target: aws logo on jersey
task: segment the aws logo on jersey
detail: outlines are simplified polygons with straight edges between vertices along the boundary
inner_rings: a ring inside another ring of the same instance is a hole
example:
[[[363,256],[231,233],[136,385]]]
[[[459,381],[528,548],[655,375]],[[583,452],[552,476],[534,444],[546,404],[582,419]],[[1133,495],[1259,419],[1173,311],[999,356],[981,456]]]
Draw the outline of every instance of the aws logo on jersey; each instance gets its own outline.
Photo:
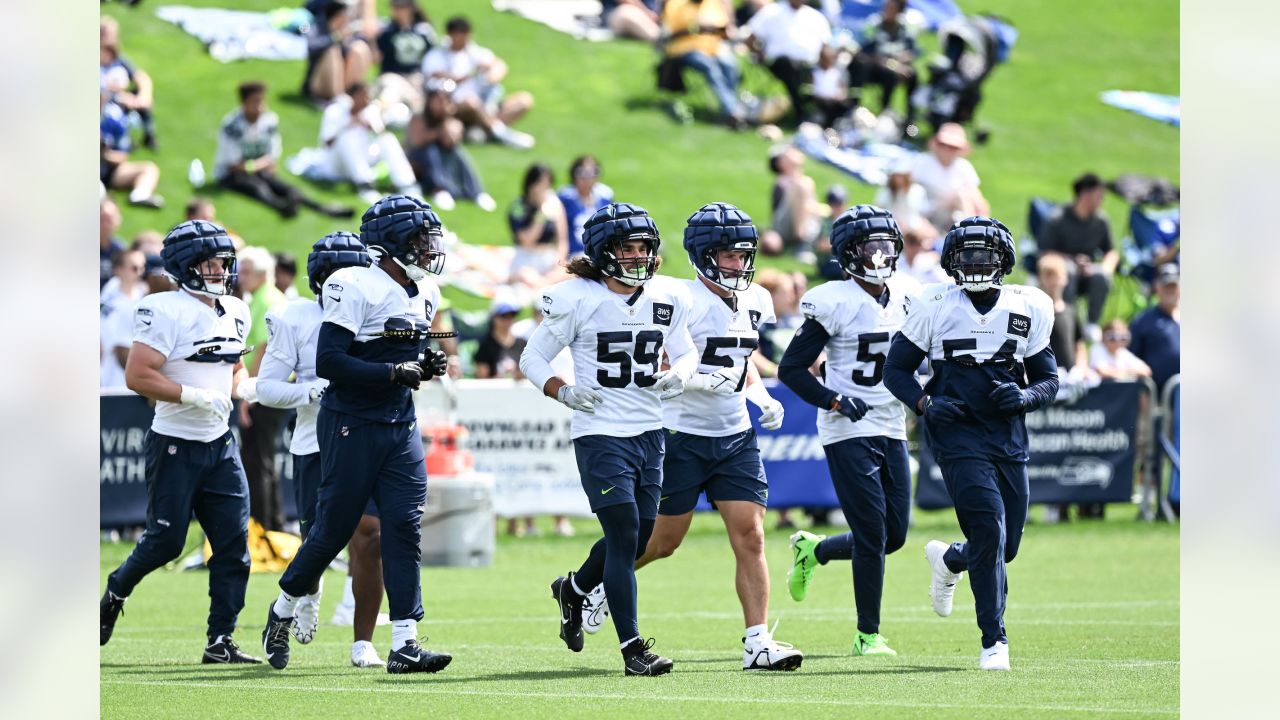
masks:
[[[653,305],[653,324],[660,325],[670,326],[672,321],[674,306],[670,304],[654,302]]]
[[[1029,338],[1031,319],[1027,316],[1015,313],[1009,313],[1007,334],[1019,336],[1025,338]]]
[[[754,310],[749,310],[748,313],[752,330],[758,331],[761,317],[761,312]]]

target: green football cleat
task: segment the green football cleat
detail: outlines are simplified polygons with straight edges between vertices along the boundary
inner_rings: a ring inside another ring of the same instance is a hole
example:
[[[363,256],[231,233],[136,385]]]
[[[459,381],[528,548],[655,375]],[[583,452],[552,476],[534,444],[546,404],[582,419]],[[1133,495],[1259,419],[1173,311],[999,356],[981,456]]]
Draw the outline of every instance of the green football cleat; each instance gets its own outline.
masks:
[[[852,650],[853,656],[896,656],[897,652],[887,645],[887,638],[879,634],[866,634],[859,631],[855,638]]]
[[[813,534],[805,531],[799,531],[790,536],[790,543],[793,550],[793,564],[788,573],[788,587],[790,595],[797,602],[804,600],[815,568],[819,565],[815,553],[816,546],[827,536]]]

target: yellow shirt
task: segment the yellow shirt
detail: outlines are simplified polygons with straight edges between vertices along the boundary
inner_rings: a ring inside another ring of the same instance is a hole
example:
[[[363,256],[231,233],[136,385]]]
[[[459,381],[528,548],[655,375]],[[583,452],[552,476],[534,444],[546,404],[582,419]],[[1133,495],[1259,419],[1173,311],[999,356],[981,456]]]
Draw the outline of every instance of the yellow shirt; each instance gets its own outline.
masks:
[[[723,29],[728,27],[729,17],[724,0],[703,0],[699,3],[688,0],[667,0],[663,9],[662,23],[671,33],[682,32],[692,32],[671,40],[667,47],[667,55],[677,57],[693,51],[697,51],[713,57],[719,52],[723,39],[721,35],[713,33],[698,33],[698,27]]]

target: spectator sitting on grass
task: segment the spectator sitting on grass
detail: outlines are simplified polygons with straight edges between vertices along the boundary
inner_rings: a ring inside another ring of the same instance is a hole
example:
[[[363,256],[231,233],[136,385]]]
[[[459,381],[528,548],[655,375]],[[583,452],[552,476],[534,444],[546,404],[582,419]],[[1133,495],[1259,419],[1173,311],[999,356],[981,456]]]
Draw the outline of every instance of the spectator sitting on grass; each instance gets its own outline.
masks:
[[[143,130],[143,143],[148,149],[156,150],[156,142],[152,109],[154,101],[152,80],[146,72],[135,67],[121,54],[118,23],[112,17],[104,16],[100,22],[100,89],[108,94],[110,100],[127,112],[135,115]]]
[[[301,205],[333,217],[351,218],[355,213],[351,207],[316,201],[281,178],[277,172],[282,146],[278,116],[266,108],[266,85],[259,82],[245,82],[240,85],[238,91],[241,106],[224,117],[218,136],[213,176],[222,187],[242,194],[267,205],[286,218],[295,217]]]
[[[532,136],[508,127],[527,113],[533,105],[533,97],[527,92],[516,92],[505,98],[501,83],[508,73],[508,65],[490,50],[473,43],[471,24],[465,17],[455,16],[446,23],[447,41],[429,51],[423,59],[422,70],[429,90],[439,88],[448,92],[458,107],[458,115],[466,124],[480,127],[490,136],[504,144],[522,149],[532,148],[535,142]]]
[[[929,153],[918,155],[912,170],[912,176],[925,190],[928,203],[928,219],[937,228],[949,228],[957,221],[966,217],[990,215],[990,207],[980,188],[980,179],[974,167],[964,156],[968,154],[970,147],[965,129],[957,123],[944,123],[929,142]]]
[[[854,85],[862,91],[869,82],[880,86],[882,90],[880,113],[888,109],[894,92],[899,85],[905,85],[906,125],[914,125],[915,107],[910,100],[918,85],[918,75],[913,65],[919,54],[913,29],[902,21],[902,12],[906,9],[907,0],[885,0],[880,14],[872,18],[863,29],[860,50],[850,66]]]
[[[347,93],[336,98],[325,110],[321,121],[320,142],[323,149],[324,161],[318,171],[322,177],[335,181],[348,181],[353,183],[362,201],[371,205],[383,196],[375,186],[376,177],[375,168],[378,163],[385,163],[389,171],[390,179],[398,192],[417,197],[422,195],[403,149],[395,137],[385,129],[378,108],[370,103],[369,87],[363,82],[356,82],[347,89]]]
[[[793,117],[796,123],[809,117],[809,93],[806,88],[812,84],[812,68],[817,63],[821,49],[831,41],[831,26],[826,17],[802,0],[780,0],[762,8],[747,21],[748,42],[774,76],[783,83],[792,105]]]
[[[602,9],[601,17],[605,26],[618,37],[636,39],[651,43],[658,42],[661,30],[659,24],[659,0],[601,0]]]
[[[817,200],[815,181],[804,174],[805,156],[799,149],[789,145],[776,148],[770,155],[769,167],[776,177],[771,193],[771,227],[761,235],[760,251],[768,255],[777,255],[788,249],[794,252],[797,259],[807,265],[816,264],[814,246],[821,228],[821,220],[829,208]]]
[[[740,75],[736,58],[725,40],[732,23],[732,16],[725,0],[667,0],[662,9],[662,25],[666,39],[665,55],[705,77],[718,101],[721,120],[731,128],[737,129],[745,126],[746,112],[738,96]]]
[[[121,224],[121,215],[118,207],[108,195],[100,200],[100,291],[112,276],[114,272],[115,256],[125,251],[124,243],[116,234]]]
[[[537,289],[565,276],[561,264],[568,256],[568,227],[564,209],[553,190],[554,177],[551,169],[545,163],[535,163],[529,167],[523,178],[521,196],[513,202],[508,214],[508,220],[516,249],[510,269],[510,280]]]
[[[391,19],[384,25],[377,36],[376,47],[380,61],[380,73],[375,94],[384,103],[402,102],[414,113],[421,113],[426,105],[423,94],[424,80],[421,71],[422,62],[427,52],[438,43],[437,33],[417,0],[391,0]]]
[[[455,198],[473,201],[484,211],[491,212],[496,208],[496,201],[485,190],[481,179],[469,154],[462,145],[464,126],[456,116],[456,109],[448,93],[438,89],[428,91],[425,112],[412,118],[406,133],[406,154],[415,175],[424,191],[431,196],[431,204],[438,209],[448,211],[455,207]]]
[[[583,155],[574,159],[570,168],[571,184],[562,187],[557,193],[565,212],[568,223],[568,257],[572,258],[582,254],[584,250],[582,235],[585,222],[598,210],[613,201],[614,191],[600,180],[602,169],[598,160],[593,155]]]
[[[928,223],[929,203],[925,188],[913,180],[912,169],[914,162],[910,159],[901,159],[891,167],[885,184],[878,189],[874,204],[890,211],[901,228],[914,227],[922,223]],[[932,234],[937,235],[936,229]]]
[[[350,4],[339,0],[331,0],[327,3],[319,2],[308,3],[316,19],[307,36],[308,58],[302,89],[303,95],[315,101],[328,101],[341,95],[345,89],[365,78],[372,63],[372,52],[367,41],[352,32]]]
[[[163,208],[164,198],[155,193],[160,177],[160,168],[152,161],[130,161],[129,154],[131,147],[126,118],[120,106],[108,101],[105,95],[100,95],[100,180],[103,186],[109,189],[128,189],[130,205],[155,209]]]
[[[1097,343],[1101,334],[1098,325],[1119,259],[1119,251],[1114,247],[1108,218],[1101,208],[1104,199],[1105,187],[1101,179],[1093,173],[1086,173],[1073,182],[1073,201],[1060,207],[1048,220],[1040,237],[1039,248],[1041,252],[1055,252],[1067,257],[1070,276],[1066,296],[1068,302],[1074,302],[1079,292],[1086,293],[1088,300],[1087,323],[1086,334],[1091,342]]]
[[[1140,377],[1150,377],[1152,373],[1151,368],[1127,348],[1132,338],[1128,326],[1122,319],[1116,318],[1107,323],[1103,328],[1101,342],[1093,346],[1089,354],[1090,366],[1104,379],[1120,381],[1128,381]]]
[[[812,86],[815,109],[812,119],[824,128],[832,128],[838,119],[850,111],[857,104],[849,97],[849,78],[847,69],[837,64],[838,52],[834,47],[824,46],[820,53],[817,65],[813,68]]]

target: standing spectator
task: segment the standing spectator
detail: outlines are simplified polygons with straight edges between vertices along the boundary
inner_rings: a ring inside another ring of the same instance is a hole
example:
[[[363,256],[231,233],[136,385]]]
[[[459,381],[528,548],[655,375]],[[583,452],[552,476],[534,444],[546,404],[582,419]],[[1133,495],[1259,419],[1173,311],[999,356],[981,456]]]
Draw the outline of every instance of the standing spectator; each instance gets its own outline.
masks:
[[[762,8],[751,17],[746,26],[752,49],[761,56],[769,69],[784,85],[792,106],[794,119],[797,123],[809,117],[808,94],[804,87],[812,82],[812,68],[817,63],[821,50],[832,39],[830,22],[817,10],[805,4],[804,0],[780,0]]]
[[[351,32],[350,4],[338,0],[330,0],[326,2],[314,2],[309,4],[316,21],[307,35],[308,59],[302,90],[303,95],[315,101],[328,101],[337,97],[354,83],[363,81],[372,63],[372,52],[366,40]]]
[[[807,265],[816,264],[814,246],[821,228],[821,221],[828,209],[817,200],[815,181],[804,174],[805,156],[799,149],[789,145],[774,149],[770,156],[769,167],[776,177],[771,193],[771,205],[772,211],[770,228],[762,233],[760,248],[765,254],[776,255],[790,248],[798,260]]]
[[[666,40],[665,55],[705,77],[718,101],[722,121],[731,128],[738,129],[745,125],[746,112],[738,96],[740,76],[736,58],[725,41],[732,22],[732,15],[725,0],[667,0],[662,9],[662,25]]]
[[[160,176],[160,168],[152,161],[129,161],[129,153],[132,147],[128,132],[128,123],[123,109],[103,94],[100,98],[100,181],[105,189],[129,189],[129,201],[131,205],[156,209],[163,207],[164,199],[155,192]]]
[[[600,181],[602,170],[600,163],[593,155],[583,155],[574,159],[570,168],[571,184],[562,187],[557,193],[565,212],[568,224],[568,257],[572,258],[583,254],[582,232],[587,219],[597,211],[612,202],[614,195],[613,189]]]
[[[511,280],[537,289],[558,278],[560,274],[555,272],[559,263],[568,258],[568,228],[564,209],[553,190],[554,177],[550,168],[545,163],[535,163],[528,168],[523,179],[521,196],[513,202],[508,214],[508,220],[516,248],[510,271]]]
[[[431,204],[439,210],[449,211],[455,207],[455,198],[474,201],[485,212],[496,210],[496,201],[488,194],[469,154],[463,146],[464,125],[456,117],[456,107],[447,93],[440,89],[428,91],[425,111],[411,120],[406,135],[406,154],[415,175],[425,192],[432,196]]]
[[[1155,282],[1156,305],[1140,313],[1133,321],[1130,327],[1132,337],[1129,349],[1149,366],[1158,391],[1162,391],[1168,379],[1180,372],[1180,273],[1178,264],[1168,263],[1158,269]]]
[[[391,17],[378,34],[376,44],[381,64],[381,74],[378,80],[376,96],[383,102],[403,102],[415,113],[422,112],[425,104],[423,95],[424,79],[421,73],[422,62],[427,52],[438,43],[436,32],[417,0],[391,0]]]
[[[118,23],[112,17],[104,16],[100,22],[100,89],[108,95],[110,101],[118,105],[128,113],[135,115],[144,132],[143,143],[148,149],[156,150],[155,130],[152,109],[154,100],[152,80],[146,72],[135,67],[121,54]]]
[[[929,204],[925,188],[913,180],[913,160],[901,160],[892,165],[885,185],[881,186],[877,192],[874,204],[890,211],[896,221],[903,230],[928,222]]]
[[[455,16],[446,23],[447,41],[429,51],[423,59],[422,70],[428,89],[443,88],[458,106],[459,117],[468,125],[478,125],[490,136],[507,145],[522,149],[532,148],[535,142],[532,136],[509,127],[532,109],[533,97],[527,92],[517,92],[505,98],[501,83],[508,73],[508,65],[490,50],[472,42],[472,27],[465,17]]]
[[[400,143],[384,126],[378,108],[370,103],[370,92],[365,82],[355,82],[347,89],[347,93],[338,97],[325,109],[320,126],[320,142],[324,151],[324,159],[319,170],[320,175],[334,181],[348,181],[353,183],[362,201],[373,204],[383,197],[375,187],[375,166],[380,162],[386,162],[391,180],[400,194],[419,197],[422,193]]]
[[[847,69],[837,64],[838,54],[835,48],[828,46],[823,46],[816,66],[813,71],[812,83],[813,89],[813,98],[815,106],[814,121],[826,128],[832,128],[838,119],[847,113],[854,106],[849,97],[849,77]]]
[[[915,108],[911,100],[918,83],[917,73],[913,66],[919,54],[913,29],[902,21],[902,13],[905,9],[906,0],[885,0],[880,15],[872,18],[863,29],[860,49],[851,66],[854,86],[862,90],[869,82],[880,86],[882,90],[881,113],[889,108],[894,91],[900,84],[905,86],[907,126],[914,124]]]
[[[937,229],[950,228],[953,223],[967,217],[989,215],[989,205],[980,189],[980,179],[974,167],[964,156],[968,154],[970,146],[965,129],[957,123],[944,123],[929,142],[929,153],[918,156],[912,170],[913,177],[925,190],[929,206],[928,219]]]
[[[145,255],[140,252],[130,250],[116,253],[112,260],[113,276],[100,290],[100,383],[102,387],[124,387],[124,362],[116,352],[117,346],[122,346],[126,357],[131,341],[133,306],[147,291],[143,280],[145,269]]]
[[[903,231],[903,250],[897,261],[897,271],[912,277],[924,285],[939,283],[949,283],[954,281],[940,267],[941,255],[932,249],[936,241],[936,231],[926,222],[922,220],[914,226],[901,226]]]
[[[333,217],[349,218],[355,216],[352,208],[313,200],[278,176],[277,169],[282,150],[278,116],[266,108],[266,85],[259,82],[244,82],[239,87],[240,107],[228,114],[223,120],[218,137],[214,171],[214,177],[220,185],[266,204],[286,218],[294,217],[301,205]]]
[[[1122,319],[1116,318],[1107,323],[1103,329],[1101,342],[1095,345],[1089,353],[1090,367],[1104,379],[1120,381],[1131,381],[1138,377],[1149,377],[1153,374],[1151,368],[1128,348],[1131,338],[1129,327]]]
[[[282,487],[275,468],[276,446],[284,411],[255,403],[241,402],[239,410],[242,461],[249,483],[251,516],[267,530],[282,530],[284,523]],[[265,352],[270,330],[265,321],[267,311],[287,301],[274,284],[274,257],[264,248],[251,246],[238,253],[239,267],[239,287],[248,306],[252,320],[245,344],[250,353],[244,362],[250,376],[256,377]]]
[[[295,284],[297,273],[297,262],[295,257],[291,252],[281,251],[274,254],[275,265],[274,282],[277,289],[281,291],[287,299],[298,298],[299,294]]]
[[[602,9],[601,17],[606,27],[618,37],[638,39],[648,43],[654,43],[658,41],[661,31],[659,24],[659,0],[601,0]]]
[[[109,196],[101,198],[100,205],[100,290],[113,275],[114,257],[125,250],[125,246],[122,240],[116,235],[121,223],[121,215],[118,207]]]
[[[1105,191],[1104,183],[1096,174],[1086,173],[1073,182],[1074,202],[1062,206],[1046,223],[1039,242],[1039,251],[1059,253],[1068,259],[1068,270],[1071,276],[1067,291],[1067,301],[1072,303],[1081,291],[1088,297],[1088,308],[1086,333],[1091,342],[1098,343],[1101,333],[1098,325],[1119,259],[1119,253],[1113,245],[1108,216],[1101,209]]]

